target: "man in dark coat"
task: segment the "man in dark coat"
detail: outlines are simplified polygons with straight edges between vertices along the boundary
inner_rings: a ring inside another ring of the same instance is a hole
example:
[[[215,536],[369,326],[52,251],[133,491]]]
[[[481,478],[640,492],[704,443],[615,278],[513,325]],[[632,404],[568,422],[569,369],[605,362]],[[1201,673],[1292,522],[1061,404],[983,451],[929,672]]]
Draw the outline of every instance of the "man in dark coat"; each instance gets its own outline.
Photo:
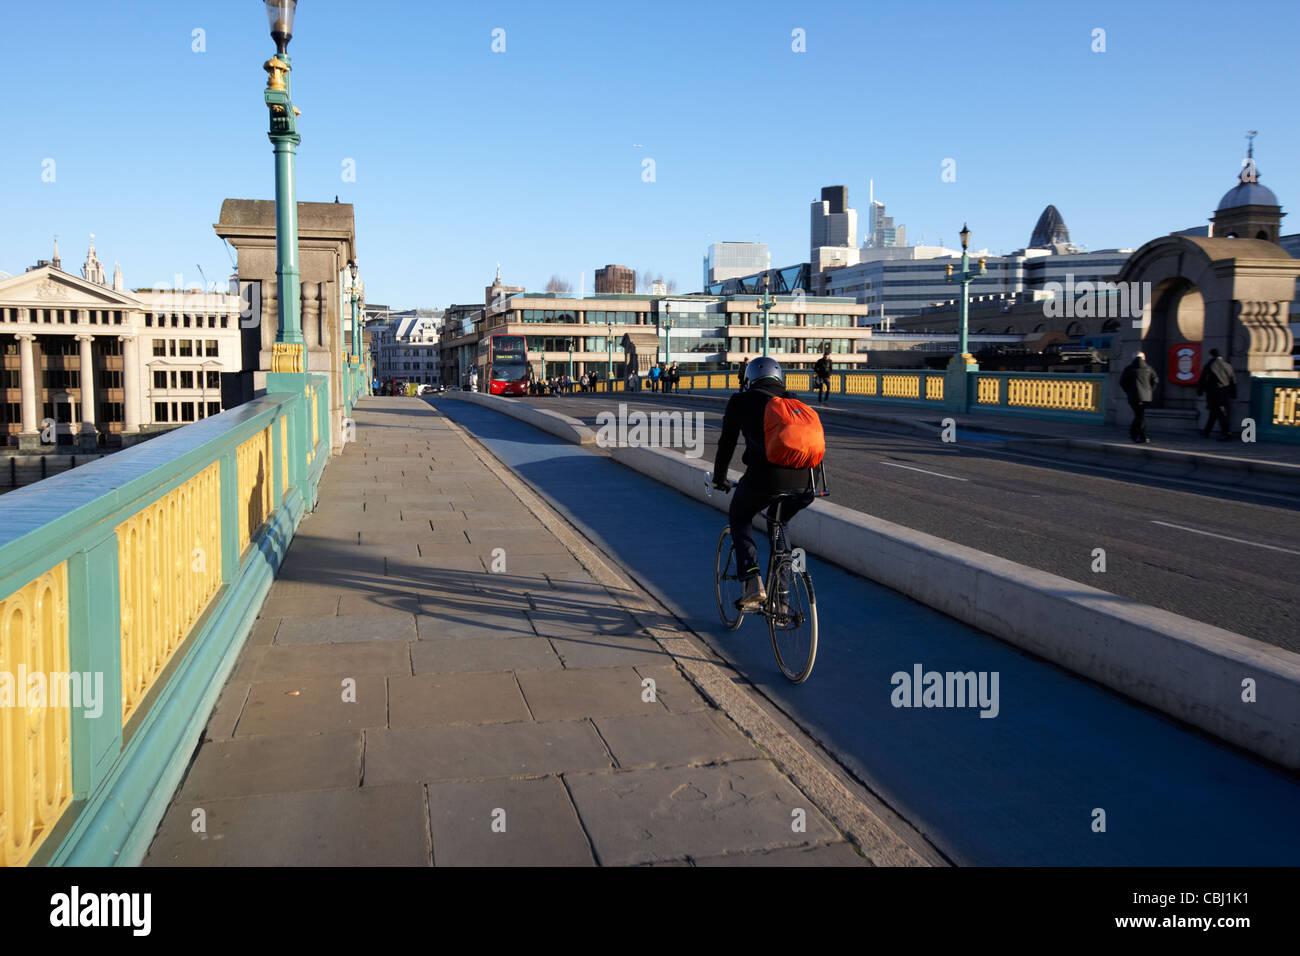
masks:
[[[1220,441],[1229,441],[1232,437],[1229,415],[1230,404],[1237,396],[1234,368],[1222,356],[1217,348],[1210,350],[1211,359],[1202,370],[1197,389],[1198,395],[1205,395],[1207,400],[1208,416],[1206,425],[1202,432],[1203,437],[1208,438],[1217,419],[1221,424]]]
[[[1159,381],[1157,373],[1146,363],[1144,352],[1138,352],[1130,365],[1126,367],[1121,376],[1120,385],[1124,391],[1134,415],[1130,428],[1130,436],[1133,441],[1139,443],[1151,443],[1146,430],[1145,412],[1146,408],[1154,398],[1154,393]]]

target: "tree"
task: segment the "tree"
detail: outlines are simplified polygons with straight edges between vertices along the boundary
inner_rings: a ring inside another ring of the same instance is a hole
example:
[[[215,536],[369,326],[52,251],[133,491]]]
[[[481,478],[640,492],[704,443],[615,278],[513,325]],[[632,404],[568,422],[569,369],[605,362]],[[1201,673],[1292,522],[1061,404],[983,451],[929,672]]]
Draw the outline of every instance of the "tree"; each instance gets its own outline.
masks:
[[[648,294],[652,293],[655,282],[662,282],[667,293],[671,294],[677,291],[677,283],[675,279],[665,279],[662,273],[657,273],[652,270],[647,269],[636,273],[640,291]]]
[[[568,280],[557,275],[553,275],[548,282],[545,289],[546,292],[555,293],[565,293],[572,292],[573,288],[572,283]]]

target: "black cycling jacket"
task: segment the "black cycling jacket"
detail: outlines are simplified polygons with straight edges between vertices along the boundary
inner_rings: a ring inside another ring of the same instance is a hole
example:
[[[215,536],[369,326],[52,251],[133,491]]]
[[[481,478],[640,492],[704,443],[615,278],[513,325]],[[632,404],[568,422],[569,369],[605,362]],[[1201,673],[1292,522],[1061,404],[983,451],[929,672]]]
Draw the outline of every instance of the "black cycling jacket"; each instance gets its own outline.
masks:
[[[810,486],[810,474],[808,469],[772,465],[765,455],[764,416],[767,403],[772,397],[795,397],[774,379],[764,379],[750,385],[745,391],[736,393],[729,399],[725,412],[714,467],[715,481],[725,477],[740,434],[745,436],[745,448],[741,460],[747,467],[747,474],[775,488],[804,488]]]

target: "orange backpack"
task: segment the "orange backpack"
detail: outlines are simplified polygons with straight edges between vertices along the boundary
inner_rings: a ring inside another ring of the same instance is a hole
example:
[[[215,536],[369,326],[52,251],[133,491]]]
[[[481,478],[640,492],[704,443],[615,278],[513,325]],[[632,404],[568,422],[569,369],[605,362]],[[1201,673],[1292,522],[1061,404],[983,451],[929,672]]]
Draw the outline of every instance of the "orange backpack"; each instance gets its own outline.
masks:
[[[765,454],[770,464],[798,468],[811,468],[821,464],[825,454],[825,441],[823,427],[817,414],[809,405],[795,399],[774,397],[767,402],[764,415]]]

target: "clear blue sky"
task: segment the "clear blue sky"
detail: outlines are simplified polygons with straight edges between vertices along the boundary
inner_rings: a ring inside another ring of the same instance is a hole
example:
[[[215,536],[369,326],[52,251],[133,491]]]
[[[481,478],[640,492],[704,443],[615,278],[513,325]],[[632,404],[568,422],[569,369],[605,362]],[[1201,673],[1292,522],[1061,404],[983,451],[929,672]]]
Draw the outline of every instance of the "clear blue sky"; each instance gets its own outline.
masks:
[[[685,291],[699,290],[701,256],[711,240],[761,239],[781,267],[807,258],[808,206],[823,185],[844,184],[865,228],[868,177],[912,241],[953,241],[966,220],[978,245],[1000,253],[1024,245],[1043,206],[1056,203],[1076,240],[1094,249],[1136,245],[1173,230],[1203,224],[1239,169],[1248,128],[1259,129],[1255,152],[1262,178],[1290,213],[1283,233],[1300,231],[1300,130],[1296,122],[1300,6],[1293,1],[1090,3],[724,3],[351,3],[301,0],[291,51],[302,141],[297,162],[300,200],[354,202],[368,299],[397,307],[478,301],[499,260],[506,282],[539,290],[554,272],[577,282],[609,261],[665,273]],[[0,268],[15,274],[48,254],[58,232],[65,269],[79,270],[90,231],[109,269],[120,260],[129,287],[197,278],[223,279],[231,273],[229,254],[211,228],[225,197],[272,198],[274,181],[260,66],[273,51],[261,2],[250,0],[188,0],[184,3],[73,1],[62,4],[11,3],[0,38],[5,144],[0,153]],[[1106,53],[1091,52],[1093,28],[1105,29]],[[505,29],[506,52],[492,53],[492,30]],[[656,182],[642,182],[642,159],[655,159]],[[955,159],[957,182],[942,182],[941,163]],[[790,49],[795,28],[806,31],[806,53]],[[356,160],[356,182],[341,181],[342,162]],[[205,30],[206,53],[192,52],[194,28]],[[41,182],[44,159],[55,159],[55,183]]]

